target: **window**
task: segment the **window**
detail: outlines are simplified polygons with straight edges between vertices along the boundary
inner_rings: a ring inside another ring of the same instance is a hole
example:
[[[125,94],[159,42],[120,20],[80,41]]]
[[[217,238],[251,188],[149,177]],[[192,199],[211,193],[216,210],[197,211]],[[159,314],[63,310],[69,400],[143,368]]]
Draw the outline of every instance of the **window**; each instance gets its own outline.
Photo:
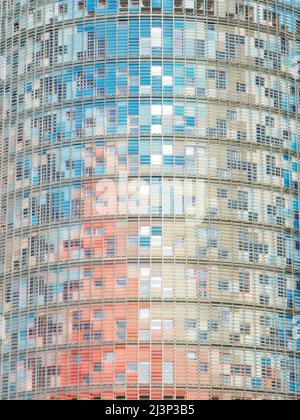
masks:
[[[187,360],[190,361],[196,361],[197,359],[197,354],[193,352],[189,352],[187,355]]]
[[[128,246],[131,247],[137,247],[138,245],[138,237],[136,236],[129,236],[128,239]]]
[[[245,93],[246,91],[246,84],[238,82],[236,86],[237,93],[238,92]]]
[[[103,312],[101,311],[95,311],[94,316],[96,319],[103,319]]]
[[[110,362],[114,361],[114,353],[112,352],[108,352],[104,354],[104,360],[108,362]]]
[[[66,4],[61,4],[59,7],[59,13],[62,14],[67,13],[68,9],[68,5]]]
[[[127,285],[127,281],[126,277],[118,277],[117,280],[117,286],[119,286],[123,287]]]
[[[216,82],[216,88],[219,89],[226,89],[226,72],[222,71],[215,70],[209,69],[207,72],[207,78],[210,79],[214,79]]]
[[[208,338],[208,332],[206,331],[199,331],[198,336],[198,340],[199,338],[200,343],[204,343],[207,342]]]
[[[156,28],[151,28],[151,43],[152,47],[156,47],[160,48],[162,45],[162,29],[160,28],[154,27]]]
[[[176,245],[180,247],[184,245],[184,237],[182,236],[177,236],[176,239]]]
[[[251,366],[243,365],[232,365],[231,368],[231,373],[234,375],[250,376],[252,372],[252,370]]]
[[[199,367],[199,371],[200,373],[204,373],[208,372],[208,365],[205,363],[200,363]]]
[[[199,15],[202,15],[213,16],[215,12],[215,1],[213,0],[197,0],[197,11]]]
[[[101,279],[96,279],[95,282],[95,286],[98,287],[103,287],[103,280]]]
[[[126,340],[126,320],[118,320],[117,323],[117,339],[120,340]]]
[[[245,335],[249,335],[251,332],[251,326],[250,324],[242,323],[240,326],[240,333]]]
[[[80,10],[84,10],[85,5],[85,1],[83,0],[79,0],[78,3],[78,9]]]
[[[195,320],[186,320],[186,328],[189,330],[195,330],[197,327],[197,321]]]
[[[94,367],[94,372],[101,372],[102,370],[102,365],[100,364],[95,364]]]
[[[149,319],[150,314],[150,310],[148,309],[141,309],[140,312],[140,319]]]
[[[162,329],[161,328],[162,323],[160,319],[155,319],[151,321],[151,329],[158,330]]]
[[[141,330],[139,334],[139,337],[141,341],[149,341],[150,339],[150,331],[148,330]]]
[[[208,330],[211,331],[215,332],[218,331],[219,327],[219,323],[216,321],[210,320],[208,323]]]
[[[169,362],[164,362],[163,365],[163,383],[172,383],[174,379],[173,376],[173,363]]]
[[[153,288],[160,289],[161,287],[161,277],[152,277],[151,280],[151,287]]]
[[[79,354],[73,354],[72,357],[72,363],[76,364],[81,363],[81,355]]]
[[[116,382],[119,383],[125,383],[126,381],[126,377],[125,373],[118,373],[116,376]]]
[[[285,257],[286,255],[286,241],[284,236],[278,235],[277,238],[277,256]]]
[[[128,365],[127,369],[128,373],[134,373],[138,372],[138,364],[136,363],[130,362],[132,363],[128,363]]]
[[[265,79],[263,77],[257,76],[255,78],[255,82],[256,86],[265,86]]]
[[[85,236],[89,237],[92,236],[92,229],[90,228],[86,228],[85,231]]]
[[[228,375],[221,375],[221,383],[224,385],[230,385],[230,376]]]
[[[139,364],[139,382],[144,383],[149,383],[150,381],[150,363],[144,362],[143,362]]]
[[[218,188],[217,193],[218,198],[227,198],[228,196],[228,190],[226,189]]]
[[[220,280],[219,283],[219,291],[223,291],[224,292],[229,291],[229,281],[227,280]]]
[[[83,383],[87,385],[90,384],[91,380],[91,379],[90,375],[86,374],[84,375],[83,376]]]
[[[229,363],[231,359],[231,355],[228,353],[221,353],[220,356],[220,362],[221,364],[228,363]]]
[[[163,328],[165,330],[172,330],[173,328],[173,320],[163,320],[163,324],[162,322]]]
[[[239,273],[239,289],[240,293],[249,293],[250,291],[250,274],[248,273]]]
[[[264,48],[264,41],[260,39],[257,39],[256,37],[255,42],[255,47],[258,48]]]
[[[93,335],[94,340],[98,341],[103,339],[103,335],[102,331],[95,331]]]

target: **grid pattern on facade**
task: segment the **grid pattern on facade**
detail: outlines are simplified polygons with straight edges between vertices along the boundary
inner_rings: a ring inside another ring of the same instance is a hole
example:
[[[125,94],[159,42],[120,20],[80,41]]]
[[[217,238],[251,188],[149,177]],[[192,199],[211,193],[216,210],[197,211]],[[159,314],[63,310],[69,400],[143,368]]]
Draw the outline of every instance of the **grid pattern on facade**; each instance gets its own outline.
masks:
[[[2,0],[0,7],[0,179],[0,399],[300,399],[300,239],[299,235],[300,53],[300,0],[287,0]]]

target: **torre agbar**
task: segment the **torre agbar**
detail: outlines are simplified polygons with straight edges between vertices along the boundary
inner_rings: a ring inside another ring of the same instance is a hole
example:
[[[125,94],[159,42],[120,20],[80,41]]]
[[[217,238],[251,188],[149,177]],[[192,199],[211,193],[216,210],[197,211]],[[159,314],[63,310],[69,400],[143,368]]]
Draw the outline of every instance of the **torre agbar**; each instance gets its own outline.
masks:
[[[0,400],[34,399],[177,400],[300,400],[300,237],[299,232],[300,106],[300,0],[0,0],[0,163],[1,167],[0,216]]]

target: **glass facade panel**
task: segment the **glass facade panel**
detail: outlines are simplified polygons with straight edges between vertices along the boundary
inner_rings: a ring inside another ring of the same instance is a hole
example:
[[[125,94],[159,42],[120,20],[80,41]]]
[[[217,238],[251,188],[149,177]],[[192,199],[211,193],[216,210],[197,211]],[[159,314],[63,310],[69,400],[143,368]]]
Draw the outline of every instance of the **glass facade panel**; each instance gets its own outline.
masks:
[[[116,0],[1,0],[0,11],[0,283],[0,399],[206,399],[295,400],[300,398],[300,236],[299,232],[300,110],[300,0]]]

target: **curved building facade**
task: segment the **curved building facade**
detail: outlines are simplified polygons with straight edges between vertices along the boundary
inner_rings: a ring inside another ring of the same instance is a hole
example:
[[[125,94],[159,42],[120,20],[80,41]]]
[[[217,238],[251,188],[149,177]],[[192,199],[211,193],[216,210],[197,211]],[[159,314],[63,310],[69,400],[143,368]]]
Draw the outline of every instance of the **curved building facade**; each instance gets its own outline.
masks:
[[[0,89],[1,176],[0,263],[0,399],[300,399],[300,241],[299,237],[300,105],[300,0],[258,1],[246,0],[1,0]]]

